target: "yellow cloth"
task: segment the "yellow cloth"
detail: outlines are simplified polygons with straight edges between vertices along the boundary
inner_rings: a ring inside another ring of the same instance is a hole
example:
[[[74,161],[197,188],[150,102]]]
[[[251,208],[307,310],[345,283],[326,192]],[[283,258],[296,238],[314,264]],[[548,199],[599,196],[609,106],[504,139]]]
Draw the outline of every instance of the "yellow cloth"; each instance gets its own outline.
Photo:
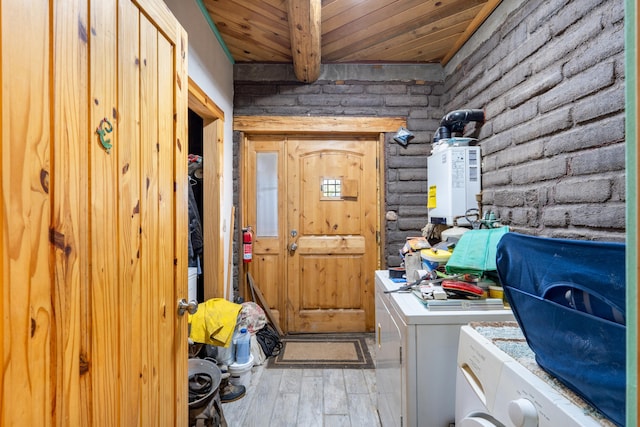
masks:
[[[242,306],[231,302],[223,298],[213,298],[200,304],[196,313],[189,316],[190,330],[190,338],[195,342],[224,347],[229,347],[236,326],[237,318]]]

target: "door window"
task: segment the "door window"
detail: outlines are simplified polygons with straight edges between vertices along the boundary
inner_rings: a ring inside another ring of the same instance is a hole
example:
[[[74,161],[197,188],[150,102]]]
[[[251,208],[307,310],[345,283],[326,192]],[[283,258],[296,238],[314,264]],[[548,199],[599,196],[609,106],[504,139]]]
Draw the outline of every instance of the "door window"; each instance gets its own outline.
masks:
[[[256,235],[259,237],[278,237],[278,152],[258,152],[256,155],[256,213]]]

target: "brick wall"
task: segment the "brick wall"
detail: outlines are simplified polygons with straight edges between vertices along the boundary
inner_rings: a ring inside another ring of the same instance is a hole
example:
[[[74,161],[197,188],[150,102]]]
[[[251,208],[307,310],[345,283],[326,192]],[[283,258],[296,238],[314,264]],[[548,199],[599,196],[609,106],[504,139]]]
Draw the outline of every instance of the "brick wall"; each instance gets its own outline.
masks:
[[[622,0],[550,0],[543,2],[523,2],[495,31],[483,34],[485,41],[469,49],[464,59],[446,67],[445,90],[442,101],[446,111],[462,108],[484,108],[487,121],[478,132],[483,155],[482,187],[484,204],[515,230],[545,236],[600,240],[625,240],[624,38],[623,31],[624,4]]]

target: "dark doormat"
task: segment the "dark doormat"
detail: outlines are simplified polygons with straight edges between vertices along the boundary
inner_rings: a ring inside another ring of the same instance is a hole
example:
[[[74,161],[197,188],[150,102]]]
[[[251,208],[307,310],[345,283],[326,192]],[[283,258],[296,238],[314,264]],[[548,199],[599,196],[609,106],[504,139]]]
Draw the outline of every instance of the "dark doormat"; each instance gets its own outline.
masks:
[[[267,367],[281,369],[286,368],[341,369],[371,369],[375,367],[366,342],[365,334],[291,334],[282,338],[283,347],[279,355],[270,359]]]

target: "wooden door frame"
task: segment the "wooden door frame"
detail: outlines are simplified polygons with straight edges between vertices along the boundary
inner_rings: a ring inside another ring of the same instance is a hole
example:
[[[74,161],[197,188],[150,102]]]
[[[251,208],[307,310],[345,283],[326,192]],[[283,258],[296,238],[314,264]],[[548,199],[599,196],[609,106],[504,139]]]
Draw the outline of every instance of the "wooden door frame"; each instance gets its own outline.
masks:
[[[222,190],[223,186],[224,122],[224,113],[189,76],[188,87],[188,94],[189,108],[203,119],[203,176],[204,187],[203,192],[203,211],[207,214],[202,218],[204,257],[203,263],[204,271],[204,300],[226,297],[224,274],[224,235],[222,231],[222,217],[220,209],[223,204]]]
[[[303,116],[234,116],[234,130],[242,133],[241,140],[245,141],[247,135],[274,134],[286,136],[294,135],[299,136],[325,135],[378,136],[378,184],[377,188],[378,222],[377,226],[380,231],[380,236],[377,242],[378,260],[378,267],[384,264],[382,250],[385,240],[384,226],[382,227],[385,191],[384,133],[395,132],[402,126],[406,127],[406,119],[398,117],[333,117],[321,116],[317,117]],[[241,144],[239,159],[239,187],[240,195],[239,224],[244,224],[246,220],[246,210],[243,202],[245,195],[243,182],[245,175],[244,164],[245,152],[245,144]],[[247,295],[246,269],[242,262],[238,264],[238,280],[240,296]],[[241,245],[237,245],[239,253],[237,259],[242,259]],[[238,233],[236,239],[241,238]]]

